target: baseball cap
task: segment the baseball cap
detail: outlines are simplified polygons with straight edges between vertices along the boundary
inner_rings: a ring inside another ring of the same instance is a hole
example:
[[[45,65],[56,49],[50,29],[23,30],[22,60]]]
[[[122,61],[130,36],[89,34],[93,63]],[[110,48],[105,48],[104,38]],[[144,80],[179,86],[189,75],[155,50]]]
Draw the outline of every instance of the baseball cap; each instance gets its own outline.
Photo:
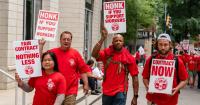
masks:
[[[157,39],[157,40],[162,39],[163,39],[167,40],[171,42],[171,39],[169,35],[165,33],[163,33],[159,35]]]

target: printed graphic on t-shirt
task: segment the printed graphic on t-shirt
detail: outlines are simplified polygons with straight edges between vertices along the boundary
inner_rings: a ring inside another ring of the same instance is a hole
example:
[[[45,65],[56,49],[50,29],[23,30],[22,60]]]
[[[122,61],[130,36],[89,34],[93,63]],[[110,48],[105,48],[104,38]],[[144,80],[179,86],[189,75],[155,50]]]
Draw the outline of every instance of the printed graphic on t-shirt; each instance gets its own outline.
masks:
[[[55,85],[53,81],[51,80],[53,79],[48,79],[47,86],[49,91],[51,91]]]
[[[69,59],[70,66],[74,66],[75,64],[75,63],[74,59],[70,58],[72,59]]]

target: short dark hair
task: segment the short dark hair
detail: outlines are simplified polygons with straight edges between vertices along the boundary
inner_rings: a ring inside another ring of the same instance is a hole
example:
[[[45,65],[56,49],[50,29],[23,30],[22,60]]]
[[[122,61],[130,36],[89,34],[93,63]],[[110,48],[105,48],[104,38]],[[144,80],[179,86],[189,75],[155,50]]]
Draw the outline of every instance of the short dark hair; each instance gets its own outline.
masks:
[[[95,64],[93,63],[95,62],[91,59],[87,61],[87,65]]]
[[[63,34],[70,34],[71,36],[71,40],[72,38],[72,33],[68,31],[63,31],[60,36],[60,40],[62,38]]]
[[[53,52],[46,52],[44,53],[43,53],[42,57],[41,62],[43,62],[44,56],[49,54],[52,59],[54,63],[54,67],[53,70],[57,72],[59,71],[58,68],[58,64],[56,56]],[[45,70],[43,67],[42,65],[42,70]]]

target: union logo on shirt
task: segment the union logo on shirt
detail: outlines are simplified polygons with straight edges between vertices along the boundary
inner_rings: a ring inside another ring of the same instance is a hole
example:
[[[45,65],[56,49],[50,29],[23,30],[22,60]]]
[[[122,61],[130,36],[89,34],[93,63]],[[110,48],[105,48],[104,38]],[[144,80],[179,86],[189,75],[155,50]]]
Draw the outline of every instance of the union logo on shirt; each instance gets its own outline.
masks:
[[[55,85],[53,81],[51,80],[53,79],[48,79],[47,86],[48,90],[51,91]]]
[[[72,59],[69,59],[70,66],[74,66],[75,64],[75,63],[74,59],[70,58]]]

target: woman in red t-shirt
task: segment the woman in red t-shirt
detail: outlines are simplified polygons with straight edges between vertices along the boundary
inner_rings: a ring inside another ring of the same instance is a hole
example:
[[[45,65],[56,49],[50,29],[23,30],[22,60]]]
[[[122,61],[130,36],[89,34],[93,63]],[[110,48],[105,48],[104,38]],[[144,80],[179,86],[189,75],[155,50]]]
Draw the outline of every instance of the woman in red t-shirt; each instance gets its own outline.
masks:
[[[18,82],[18,86],[24,90],[24,91],[29,92],[33,91],[34,87],[35,89],[35,93],[33,101],[33,105],[61,105],[63,101],[65,96],[66,86],[66,82],[64,76],[60,73],[58,71],[58,65],[55,54],[51,52],[47,52],[42,55],[42,61],[41,59],[42,65],[42,76],[38,77],[33,77],[29,79],[28,83],[27,83],[21,79],[17,73],[15,75],[16,81]]]

